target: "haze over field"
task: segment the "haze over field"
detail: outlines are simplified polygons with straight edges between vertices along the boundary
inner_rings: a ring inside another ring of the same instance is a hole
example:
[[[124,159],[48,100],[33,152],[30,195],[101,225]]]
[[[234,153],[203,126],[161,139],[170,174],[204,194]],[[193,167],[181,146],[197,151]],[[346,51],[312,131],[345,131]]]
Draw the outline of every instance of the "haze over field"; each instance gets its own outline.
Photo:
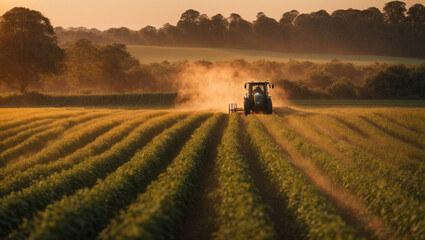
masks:
[[[290,60],[305,61],[309,61],[317,63],[324,63],[329,62],[334,59],[337,59],[343,62],[347,62],[357,64],[372,64],[377,62],[381,63],[396,64],[421,64],[425,63],[425,59],[408,58],[383,56],[363,55],[349,55],[327,54],[307,54],[285,53],[266,51],[240,49],[218,48],[199,48],[177,47],[143,46],[145,45],[128,45],[127,47],[130,53],[142,63],[146,64],[156,62],[160,62],[166,60],[171,62],[187,60],[192,61],[204,60],[209,61],[226,61],[238,59],[244,59],[248,61],[264,60],[275,61],[281,61],[285,62]]]
[[[76,27],[83,26],[89,28],[107,29],[111,27],[120,27],[124,26],[133,29],[139,29],[147,25],[159,27],[166,23],[174,23],[178,21],[182,12],[188,9],[196,9],[211,16],[220,13],[227,16],[234,12],[238,13],[245,19],[250,21],[254,20],[257,13],[261,11],[273,18],[279,19],[284,12],[295,9],[302,13],[308,13],[322,9],[326,10],[329,12],[339,9],[355,8],[356,9],[365,9],[374,6],[381,9],[388,0],[329,0],[319,1],[315,0],[281,1],[271,0],[255,1],[251,0],[245,1],[240,0],[234,1],[219,0],[213,1],[207,1],[185,0],[178,1],[168,0],[146,1],[128,0],[117,1],[111,0],[76,0],[72,1],[60,0],[0,0],[0,16],[15,6],[20,6],[39,10],[49,17],[54,26],[71,27]],[[406,0],[405,3],[409,6],[419,1],[417,0]]]

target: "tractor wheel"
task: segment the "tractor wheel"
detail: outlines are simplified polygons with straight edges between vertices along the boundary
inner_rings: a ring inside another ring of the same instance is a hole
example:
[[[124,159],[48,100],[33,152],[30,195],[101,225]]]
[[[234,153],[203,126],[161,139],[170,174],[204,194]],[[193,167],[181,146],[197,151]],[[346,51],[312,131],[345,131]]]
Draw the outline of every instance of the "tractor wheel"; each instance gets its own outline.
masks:
[[[250,105],[247,99],[244,99],[244,112],[245,116],[249,115],[250,113]]]
[[[267,99],[266,102],[266,114],[272,114],[272,103],[271,99]]]

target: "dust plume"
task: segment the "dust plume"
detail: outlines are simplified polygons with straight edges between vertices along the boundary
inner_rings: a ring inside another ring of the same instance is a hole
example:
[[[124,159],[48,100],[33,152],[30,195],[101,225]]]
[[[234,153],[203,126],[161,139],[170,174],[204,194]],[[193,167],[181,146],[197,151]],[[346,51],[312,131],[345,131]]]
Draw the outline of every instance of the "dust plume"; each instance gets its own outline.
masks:
[[[192,63],[181,72],[175,86],[178,90],[178,94],[176,102],[176,108],[195,110],[201,110],[220,111],[227,112],[229,103],[236,103],[238,107],[243,108],[243,97],[247,91],[244,88],[244,83],[252,81],[265,81],[268,79],[263,79],[253,75],[242,67],[238,66],[230,66],[226,64],[200,64]],[[273,104],[276,106],[283,103],[281,100],[279,103],[275,89],[271,89],[269,93],[272,97]]]

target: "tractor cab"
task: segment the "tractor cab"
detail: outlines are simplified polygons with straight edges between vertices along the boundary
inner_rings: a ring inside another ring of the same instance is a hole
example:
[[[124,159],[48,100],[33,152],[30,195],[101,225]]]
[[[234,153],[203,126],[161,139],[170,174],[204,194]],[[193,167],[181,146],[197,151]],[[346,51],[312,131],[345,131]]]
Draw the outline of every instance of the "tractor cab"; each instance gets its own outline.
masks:
[[[244,97],[244,111],[245,115],[251,114],[251,111],[256,113],[261,112],[268,114],[272,114],[272,105],[271,98],[268,93],[269,89],[270,88],[274,89],[274,85],[267,82],[249,82],[245,83],[245,87],[248,91]]]
[[[257,113],[262,112],[265,114],[272,114],[272,103],[271,98],[268,92],[271,87],[272,90],[275,86],[267,81],[263,82],[247,82],[244,86],[247,92],[244,97],[244,108],[238,108],[236,103],[229,104],[229,113],[241,111],[244,111],[245,115],[252,113],[250,112]]]

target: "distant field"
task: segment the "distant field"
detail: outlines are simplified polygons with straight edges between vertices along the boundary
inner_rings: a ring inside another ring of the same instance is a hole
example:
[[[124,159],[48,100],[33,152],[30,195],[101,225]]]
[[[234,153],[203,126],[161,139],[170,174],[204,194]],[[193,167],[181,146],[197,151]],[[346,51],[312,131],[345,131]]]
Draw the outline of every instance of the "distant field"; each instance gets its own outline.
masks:
[[[312,103],[304,102],[304,106],[278,107],[273,115],[244,115],[194,111],[92,108],[0,108],[0,239],[346,239],[425,239],[425,108],[412,107],[400,108],[337,107],[338,101],[321,101],[333,107],[311,108]]]
[[[357,64],[368,64],[378,62],[382,63],[401,64],[418,64],[425,63],[425,59],[404,58],[379,56],[357,55],[344,55],[322,54],[291,54],[266,51],[218,48],[196,48],[174,47],[164,47],[137,45],[128,45],[128,49],[132,55],[139,59],[143,63],[161,62],[165,60],[172,62],[182,60],[196,61],[201,60],[215,61],[239,59],[243,58],[248,61],[262,60],[283,61],[287,61],[291,59],[301,61],[310,61],[319,63],[328,62],[333,59],[337,59],[344,62],[351,62]]]

